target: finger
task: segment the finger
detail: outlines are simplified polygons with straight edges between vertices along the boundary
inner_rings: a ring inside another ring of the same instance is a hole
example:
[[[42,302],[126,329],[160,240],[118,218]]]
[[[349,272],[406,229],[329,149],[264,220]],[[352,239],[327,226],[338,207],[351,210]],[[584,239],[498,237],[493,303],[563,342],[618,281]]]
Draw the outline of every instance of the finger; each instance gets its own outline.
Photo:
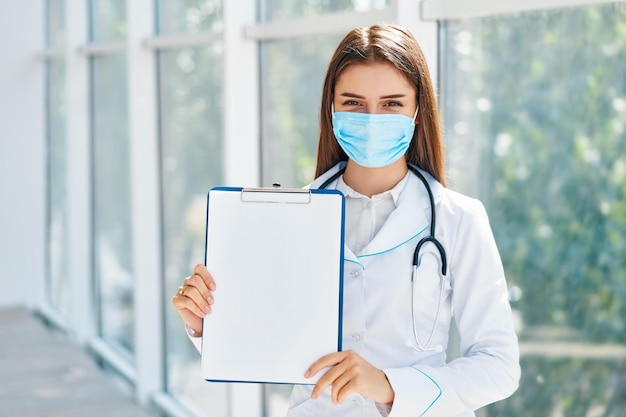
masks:
[[[334,384],[336,379],[343,373],[343,369],[341,369],[341,363],[331,368],[323,375],[322,375],[313,388],[313,392],[311,392],[311,398],[315,400],[330,386]]]
[[[212,276],[205,265],[201,264],[197,264],[194,268],[194,274],[198,274],[203,280],[205,284],[209,290],[214,291],[216,290],[216,284]]]
[[[214,300],[212,294],[210,290],[207,286],[203,278],[199,275],[194,273],[194,274],[184,279],[185,296],[192,293],[191,288],[195,288],[199,294],[207,303],[212,304]]]
[[[340,363],[331,368],[323,375],[320,378],[317,382],[313,390],[311,397],[312,399],[316,399],[329,387],[327,386],[332,386],[334,391],[337,380],[339,378],[346,372],[346,368],[343,362]]]
[[[333,385],[335,380],[348,369],[348,362],[345,360],[351,356],[350,350],[346,352],[338,352],[327,355],[321,358],[310,368],[312,372],[307,372],[307,375],[313,376],[322,369],[329,368],[320,378],[314,388],[311,397],[312,399],[316,399],[329,385]]]
[[[358,384],[350,377],[349,378],[345,373],[340,380],[335,381],[333,385],[332,394],[333,403],[338,404],[343,403],[348,396],[354,393],[360,393],[358,388]]]
[[[349,351],[343,352],[334,352],[330,354],[324,356],[319,359],[311,365],[305,374],[305,378],[309,378],[317,374],[320,370],[337,364],[342,361]]]
[[[341,403],[346,396],[340,397],[340,394],[346,385],[353,381],[359,374],[359,358],[356,354],[348,353],[341,363],[335,366],[332,371],[336,369],[339,371],[333,377],[331,397],[334,404]]]
[[[184,294],[180,295],[189,299],[201,310],[202,310],[205,315],[212,313],[212,308],[210,304],[208,299],[201,293],[199,289],[193,286],[187,286],[184,290]]]
[[[203,318],[206,316],[206,313],[190,298],[188,296],[177,293],[173,298],[173,303],[176,309],[180,311],[186,309],[190,311],[198,317]]]

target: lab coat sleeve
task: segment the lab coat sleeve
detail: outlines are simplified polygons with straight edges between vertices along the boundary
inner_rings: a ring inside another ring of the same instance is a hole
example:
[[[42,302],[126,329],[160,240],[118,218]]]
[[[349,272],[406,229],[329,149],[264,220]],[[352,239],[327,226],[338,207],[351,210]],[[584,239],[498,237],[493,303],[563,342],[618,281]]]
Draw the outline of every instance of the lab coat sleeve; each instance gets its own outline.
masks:
[[[462,415],[509,396],[517,389],[520,376],[518,341],[515,334],[504,273],[501,261],[484,207],[478,200],[470,200],[469,206],[460,217],[455,240],[450,243],[449,256],[452,291],[452,305],[461,340],[461,357],[441,367],[433,367],[417,364],[411,367],[384,370],[395,393],[395,397],[389,417],[415,416],[434,417],[450,417]]]
[[[190,328],[186,325],[185,324],[185,328],[187,335],[198,351],[199,352],[201,353],[202,337],[200,336],[201,337],[194,336],[194,335]]]

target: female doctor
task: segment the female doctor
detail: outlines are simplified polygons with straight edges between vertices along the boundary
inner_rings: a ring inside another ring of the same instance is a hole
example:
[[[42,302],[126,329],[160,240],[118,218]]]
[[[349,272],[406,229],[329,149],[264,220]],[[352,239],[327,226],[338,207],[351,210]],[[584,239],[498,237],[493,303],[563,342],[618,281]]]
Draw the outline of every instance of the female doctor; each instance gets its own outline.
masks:
[[[520,374],[518,345],[514,330],[503,269],[483,204],[445,188],[442,142],[435,96],[426,62],[417,41],[407,30],[388,24],[352,30],[340,43],[329,64],[323,88],[316,177],[310,188],[336,188],[344,193],[346,201],[343,325],[343,351],[330,353],[313,363],[304,375],[308,378],[328,368],[315,386],[294,386],[288,416],[385,416],[472,417],[476,409],[509,396],[516,390]],[[172,299],[194,343],[199,346],[203,317],[212,311],[216,281],[203,265],[197,265]],[[448,363],[445,356],[452,319],[459,331],[461,357]]]

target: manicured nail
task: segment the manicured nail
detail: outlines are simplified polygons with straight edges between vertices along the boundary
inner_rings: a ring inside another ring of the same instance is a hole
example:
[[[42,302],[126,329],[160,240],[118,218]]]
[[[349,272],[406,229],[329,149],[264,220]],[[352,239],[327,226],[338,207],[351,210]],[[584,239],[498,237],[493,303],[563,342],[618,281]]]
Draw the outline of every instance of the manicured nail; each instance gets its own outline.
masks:
[[[210,296],[208,298],[207,296],[207,301],[209,304],[213,304],[214,303],[214,299]]]
[[[205,306],[203,310],[206,315],[207,313],[207,315],[211,313],[211,308],[209,306]]]
[[[216,287],[214,283],[210,283],[209,285],[209,289],[212,291],[215,291]]]

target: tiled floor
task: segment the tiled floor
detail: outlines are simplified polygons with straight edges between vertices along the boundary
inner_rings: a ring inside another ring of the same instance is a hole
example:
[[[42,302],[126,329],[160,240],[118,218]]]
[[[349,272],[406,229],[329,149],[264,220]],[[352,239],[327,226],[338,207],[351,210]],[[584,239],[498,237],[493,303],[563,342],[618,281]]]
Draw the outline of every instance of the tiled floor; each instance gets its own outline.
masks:
[[[0,417],[110,417],[153,417],[157,415],[139,407],[131,397],[112,377],[101,370],[90,356],[61,332],[47,327],[42,321],[25,309],[0,309]]]

